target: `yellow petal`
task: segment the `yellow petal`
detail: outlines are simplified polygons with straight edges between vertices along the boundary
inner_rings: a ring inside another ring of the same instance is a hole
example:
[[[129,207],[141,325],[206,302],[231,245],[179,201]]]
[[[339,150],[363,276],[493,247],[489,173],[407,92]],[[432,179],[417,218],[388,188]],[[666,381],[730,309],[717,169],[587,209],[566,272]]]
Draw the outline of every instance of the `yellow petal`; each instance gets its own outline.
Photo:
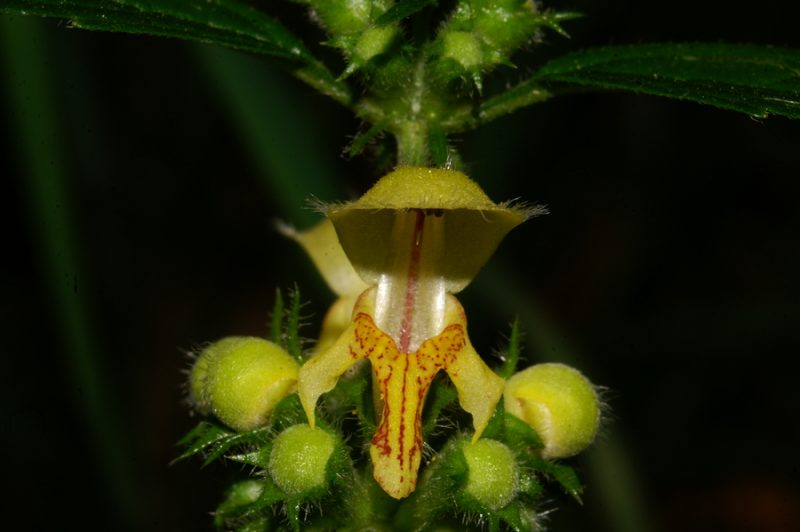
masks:
[[[372,318],[377,292],[374,288],[366,291],[358,300],[353,311],[353,323],[330,348],[309,360],[300,370],[298,392],[312,427],[314,422],[314,407],[320,395],[332,389],[341,374],[360,359],[369,358],[373,369],[373,382],[378,392],[381,407],[380,422],[370,448],[375,480],[393,498],[404,498],[415,490],[422,451],[422,408],[432,380],[440,370],[445,370],[454,382],[464,409],[472,414],[476,440],[485,427],[503,391],[504,381],[486,366],[472,347],[466,333],[466,320],[461,306],[453,296],[447,296],[446,325],[436,336],[426,339],[414,353],[403,353],[392,338],[378,327]]]
[[[352,310],[357,297],[353,296],[344,296],[337,299],[328,310],[325,315],[318,340],[314,347],[314,352],[320,352],[324,351],[334,344],[336,341],[350,325],[352,320]]]
[[[465,334],[465,344],[458,357],[454,358],[448,365],[447,372],[458,392],[459,402],[463,409],[472,415],[475,432],[472,441],[477,441],[492,416],[498,402],[502,396],[505,385],[505,381],[491,370],[483,361]],[[454,296],[449,296],[447,318],[448,323],[458,324],[466,330],[466,318],[463,308]]]
[[[355,326],[351,324],[342,334],[336,342],[326,350],[317,354],[303,364],[298,375],[298,394],[311,427],[315,427],[315,407],[319,397],[334,388],[340,376],[359,360],[351,356],[350,347]]]
[[[299,243],[310,257],[328,285],[338,296],[356,296],[363,292],[367,286],[356,272],[342,249],[332,223],[329,219],[325,219],[306,231],[298,231],[287,225],[282,225],[278,228],[282,233]]]
[[[514,227],[530,216],[543,212],[543,209],[528,209],[492,202],[475,182],[462,173],[452,170],[417,167],[401,167],[384,177],[356,202],[326,207],[326,212],[336,228],[340,243],[356,271],[364,281],[371,285],[377,284],[381,274],[392,269],[393,249],[397,244],[392,237],[396,215],[411,210],[419,210],[443,214],[441,255],[436,274],[444,278],[449,293],[457,293],[468,284],[488,259],[504,236]]]

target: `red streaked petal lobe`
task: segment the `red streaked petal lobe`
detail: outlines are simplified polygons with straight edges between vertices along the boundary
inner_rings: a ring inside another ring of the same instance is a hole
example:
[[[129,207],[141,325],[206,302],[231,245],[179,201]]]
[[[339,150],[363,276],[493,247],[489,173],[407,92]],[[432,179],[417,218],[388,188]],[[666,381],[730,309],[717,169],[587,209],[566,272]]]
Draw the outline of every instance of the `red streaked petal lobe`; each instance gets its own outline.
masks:
[[[446,371],[455,385],[463,408],[472,414],[476,440],[485,427],[502,393],[504,382],[483,362],[470,343],[466,333],[466,320],[461,306],[453,296],[447,296],[446,326],[436,336],[426,339],[414,353],[402,353],[393,339],[376,325],[371,314],[374,307],[374,288],[363,293],[356,305],[352,324],[330,348],[312,358],[301,368],[298,390],[310,423],[313,427],[314,407],[319,396],[333,388],[340,375],[360,359],[370,359],[382,410],[379,426],[371,442],[370,453],[374,468],[374,477],[387,494],[398,499],[406,497],[415,490],[422,454],[422,411],[426,395],[435,376],[441,370]]]

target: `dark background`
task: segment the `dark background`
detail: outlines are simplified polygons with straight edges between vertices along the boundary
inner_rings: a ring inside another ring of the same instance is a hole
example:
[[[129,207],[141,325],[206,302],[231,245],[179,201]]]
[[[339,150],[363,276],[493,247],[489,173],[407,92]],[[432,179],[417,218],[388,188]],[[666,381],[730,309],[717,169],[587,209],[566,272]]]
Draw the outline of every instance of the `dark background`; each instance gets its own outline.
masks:
[[[4,53],[0,90],[3,261],[2,266],[2,477],[14,494],[4,500],[6,518],[29,529],[60,529],[66,523],[99,530],[199,530],[210,528],[210,513],[237,467],[213,466],[200,471],[198,461],[168,465],[179,450],[174,444],[195,422],[183,402],[184,349],[230,334],[264,334],[276,287],[301,285],[312,335],[331,297],[299,249],[272,231],[278,217],[307,227],[315,217],[302,203],[311,193],[325,200],[353,198],[378,178],[370,155],[347,161],[339,153],[360,125],[346,111],[288,76],[269,61],[172,40],[71,30],[63,22],[4,17],[3,31],[22,27],[30,44]],[[530,362],[561,360],[580,367],[594,382],[605,385],[610,412],[600,443],[575,462],[588,486],[583,508],[553,492],[545,507],[552,530],[645,531],[695,530],[784,531],[800,529],[798,353],[800,242],[800,123],[776,117],[765,120],[660,98],[611,93],[567,96],[523,111],[455,140],[473,176],[495,200],[520,197],[548,205],[552,213],[515,229],[477,280],[460,296],[470,316],[472,342],[484,353],[501,346],[510,321],[518,314],[527,333],[526,354]],[[550,56],[591,45],[676,41],[735,42],[799,47],[796,2],[772,1],[753,3],[709,2],[558,1],[547,6],[582,11],[588,17],[567,24],[572,40],[547,33],[544,44],[521,57],[518,71],[503,71],[508,80],[518,79]],[[268,6],[310,43],[320,39],[297,5]],[[45,66],[41,85],[30,86],[9,55]],[[27,108],[14,95],[40,91],[51,107]],[[37,139],[32,148],[24,140],[28,125]],[[275,182],[293,183],[281,194]],[[232,82],[250,96],[230,91]]]

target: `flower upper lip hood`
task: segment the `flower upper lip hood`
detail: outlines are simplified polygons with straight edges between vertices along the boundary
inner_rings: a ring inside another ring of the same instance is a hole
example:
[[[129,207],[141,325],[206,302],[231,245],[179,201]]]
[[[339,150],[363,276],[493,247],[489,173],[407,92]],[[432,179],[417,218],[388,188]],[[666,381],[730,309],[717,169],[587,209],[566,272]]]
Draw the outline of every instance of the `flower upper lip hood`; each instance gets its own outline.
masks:
[[[476,183],[460,172],[450,170],[408,166],[399,168],[385,176],[358,200],[350,203],[326,205],[322,209],[334,224],[341,245],[359,276],[370,285],[376,284],[384,271],[394,243],[392,237],[396,212],[412,209],[431,211],[446,211],[442,236],[443,246],[436,273],[444,278],[447,292],[456,293],[464,289],[479,271],[508,232],[531,216],[545,212],[543,208],[492,202]]]

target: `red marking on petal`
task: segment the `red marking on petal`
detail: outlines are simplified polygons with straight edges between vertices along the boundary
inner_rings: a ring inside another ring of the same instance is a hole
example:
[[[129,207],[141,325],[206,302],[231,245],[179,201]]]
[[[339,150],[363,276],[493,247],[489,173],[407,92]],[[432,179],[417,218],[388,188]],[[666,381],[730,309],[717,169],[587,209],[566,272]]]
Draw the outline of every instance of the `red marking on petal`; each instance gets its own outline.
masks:
[[[425,218],[425,213],[419,209],[416,213],[415,226],[412,241],[411,256],[408,270],[403,320],[401,325],[399,350],[403,353],[408,353],[410,345],[413,314],[417,290],[419,267]]]

